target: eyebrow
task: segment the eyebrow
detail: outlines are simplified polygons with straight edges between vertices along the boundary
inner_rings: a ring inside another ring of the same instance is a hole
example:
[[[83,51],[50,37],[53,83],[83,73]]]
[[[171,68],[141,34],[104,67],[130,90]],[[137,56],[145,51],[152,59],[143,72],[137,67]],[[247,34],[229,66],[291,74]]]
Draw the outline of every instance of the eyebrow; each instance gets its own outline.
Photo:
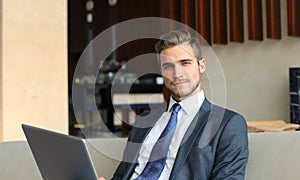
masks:
[[[195,61],[192,59],[183,59],[176,61],[180,63],[181,62],[191,61]],[[161,65],[166,64],[172,64],[174,63],[166,62]],[[197,60],[196,59],[196,61],[197,61]]]
[[[195,60],[192,59],[182,59],[176,62],[177,63],[191,62]],[[162,64],[161,67],[170,66],[168,65],[172,65],[175,63],[166,62]]]
[[[178,61],[180,62],[193,61],[193,59],[183,59],[181,60]]]

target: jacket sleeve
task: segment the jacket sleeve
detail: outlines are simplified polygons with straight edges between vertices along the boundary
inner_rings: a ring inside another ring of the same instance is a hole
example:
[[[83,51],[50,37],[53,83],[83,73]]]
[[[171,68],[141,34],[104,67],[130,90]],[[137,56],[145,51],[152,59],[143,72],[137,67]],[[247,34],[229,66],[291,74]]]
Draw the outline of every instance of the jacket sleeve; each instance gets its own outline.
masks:
[[[248,161],[248,146],[247,125],[245,119],[240,115],[235,115],[226,123],[219,140],[218,143],[215,160],[214,167],[212,173],[212,180],[226,180],[228,179],[233,180],[243,180],[245,175],[245,171],[246,165]]]

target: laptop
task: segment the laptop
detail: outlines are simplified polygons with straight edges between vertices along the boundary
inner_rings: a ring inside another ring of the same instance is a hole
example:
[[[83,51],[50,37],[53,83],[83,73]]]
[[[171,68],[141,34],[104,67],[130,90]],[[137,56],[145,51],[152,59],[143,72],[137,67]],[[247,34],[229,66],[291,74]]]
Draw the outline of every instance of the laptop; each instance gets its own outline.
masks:
[[[82,179],[97,180],[97,174],[94,167],[87,148],[86,142],[82,139],[70,136],[47,130],[35,127],[28,125],[22,124],[22,128],[24,132],[37,165],[44,180],[80,180]]]

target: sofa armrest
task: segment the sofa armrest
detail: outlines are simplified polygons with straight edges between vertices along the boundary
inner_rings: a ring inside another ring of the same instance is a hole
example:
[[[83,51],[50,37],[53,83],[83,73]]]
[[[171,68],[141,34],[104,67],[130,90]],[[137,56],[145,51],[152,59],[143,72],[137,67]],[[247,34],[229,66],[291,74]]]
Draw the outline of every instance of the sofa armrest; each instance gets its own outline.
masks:
[[[246,180],[266,180],[270,179],[275,180],[287,179],[292,180],[296,180],[300,178],[298,173],[299,169],[300,155],[300,132],[296,131],[291,132],[273,132],[251,133],[248,134],[249,138],[249,160],[246,169]]]

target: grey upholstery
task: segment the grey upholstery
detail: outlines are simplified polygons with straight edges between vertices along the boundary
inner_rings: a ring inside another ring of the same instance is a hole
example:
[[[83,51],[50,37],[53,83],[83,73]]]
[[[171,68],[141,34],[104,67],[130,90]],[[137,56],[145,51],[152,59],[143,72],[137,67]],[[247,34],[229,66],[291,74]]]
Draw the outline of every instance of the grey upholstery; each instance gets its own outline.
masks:
[[[247,165],[246,172],[246,180],[299,180],[300,178],[298,171],[299,171],[300,159],[300,132],[296,132],[281,132],[249,133],[249,161]]]
[[[0,179],[3,180],[11,180],[15,179],[16,180],[31,179],[33,180],[42,179],[37,166],[36,165],[28,145],[26,141],[14,141],[12,142],[4,142],[0,143]]]

